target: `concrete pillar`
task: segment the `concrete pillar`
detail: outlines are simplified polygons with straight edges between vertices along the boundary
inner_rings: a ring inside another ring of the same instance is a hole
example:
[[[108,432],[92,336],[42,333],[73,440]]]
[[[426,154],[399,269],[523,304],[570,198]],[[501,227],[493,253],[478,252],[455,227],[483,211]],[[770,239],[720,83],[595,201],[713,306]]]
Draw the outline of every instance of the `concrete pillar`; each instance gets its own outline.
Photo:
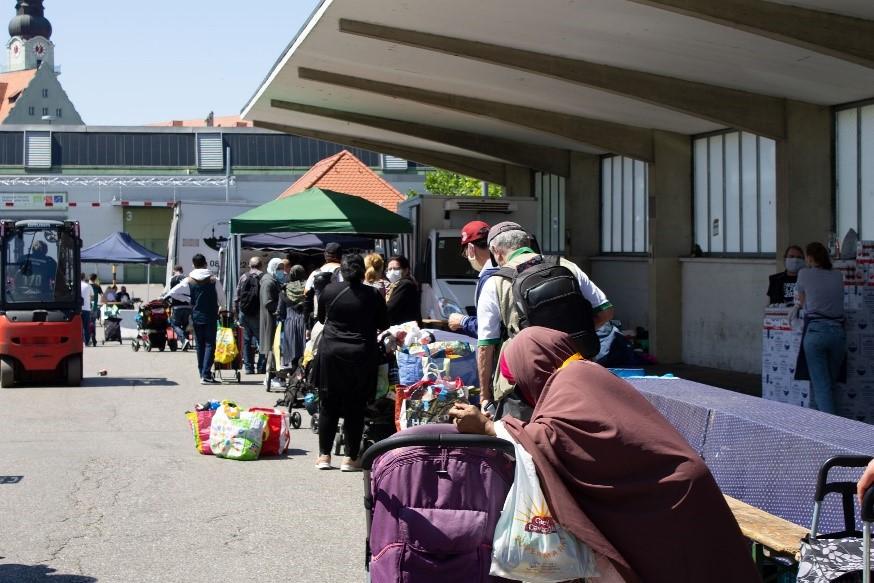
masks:
[[[534,197],[533,179],[534,171],[529,168],[506,164],[505,167],[505,181],[504,185],[507,196]]]
[[[777,187],[776,210],[777,270],[783,271],[783,252],[788,245],[795,244],[803,246],[812,241],[819,241],[826,245],[834,224],[832,202],[833,178],[832,158],[833,140],[833,118],[830,108],[806,103],[788,101],[786,111],[787,139],[777,142]]]
[[[580,152],[571,152],[569,177],[566,182],[565,197],[566,224],[565,256],[591,274],[590,257],[600,254],[600,157]]]
[[[692,149],[690,136],[660,131],[654,131],[654,161],[649,170],[649,231],[650,243],[649,284],[649,325],[651,352],[662,362],[669,363],[680,362],[682,358],[682,275],[679,257],[689,255],[692,245]]]

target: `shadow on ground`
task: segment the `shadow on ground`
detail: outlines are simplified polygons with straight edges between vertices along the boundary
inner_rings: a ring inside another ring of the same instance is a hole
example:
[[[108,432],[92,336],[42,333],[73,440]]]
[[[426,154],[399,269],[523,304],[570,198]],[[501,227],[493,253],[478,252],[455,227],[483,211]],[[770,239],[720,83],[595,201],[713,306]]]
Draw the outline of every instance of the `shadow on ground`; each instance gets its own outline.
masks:
[[[43,565],[36,565],[32,566],[16,564],[0,564],[0,582],[33,583],[94,583],[98,579],[88,576],[57,573],[56,569]]]
[[[18,475],[0,475],[0,485],[11,484],[17,484],[21,482],[24,476]]]
[[[165,386],[167,387],[178,386],[178,383],[165,377],[116,377],[108,376],[89,377],[83,379],[82,387],[101,387],[138,386],[158,387]]]

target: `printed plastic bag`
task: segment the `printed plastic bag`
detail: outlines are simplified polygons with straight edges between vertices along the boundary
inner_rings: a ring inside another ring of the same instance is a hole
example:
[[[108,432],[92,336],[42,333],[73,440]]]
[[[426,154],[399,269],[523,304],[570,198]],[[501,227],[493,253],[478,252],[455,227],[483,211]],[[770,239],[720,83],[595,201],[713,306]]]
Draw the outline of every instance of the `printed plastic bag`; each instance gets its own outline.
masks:
[[[492,561],[490,575],[532,583],[555,583],[598,576],[595,555],[590,548],[579,541],[554,520],[544,498],[532,457],[514,440],[498,421],[495,426],[498,437],[514,442],[516,460],[514,482],[509,492],[495,530]]]
[[[185,415],[193,432],[197,451],[202,454],[207,455],[212,455],[212,451],[209,444],[210,436],[211,422],[215,412],[219,405],[218,401],[209,401],[205,403],[195,405],[195,411],[186,411]]]
[[[262,444],[260,455],[281,455],[286,452],[290,440],[289,417],[288,412],[278,408],[263,408],[251,407],[248,412],[259,412],[267,415],[268,425],[268,433]]]
[[[234,332],[232,328],[224,327],[219,327],[216,339],[215,357],[215,361],[223,365],[228,365],[232,364],[239,354],[234,336]]]
[[[228,401],[222,401],[221,405],[216,411],[211,421],[210,436],[210,446],[214,456],[244,461],[257,459],[260,453],[263,441],[267,438],[268,431],[268,419],[264,413],[242,411],[235,403]]]

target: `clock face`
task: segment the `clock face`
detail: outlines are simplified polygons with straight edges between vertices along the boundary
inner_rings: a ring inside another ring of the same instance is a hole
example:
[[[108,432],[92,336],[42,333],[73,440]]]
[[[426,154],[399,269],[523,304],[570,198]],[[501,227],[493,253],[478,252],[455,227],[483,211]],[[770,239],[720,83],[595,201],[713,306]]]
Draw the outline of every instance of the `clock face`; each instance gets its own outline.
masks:
[[[17,56],[20,53],[21,47],[19,43],[15,43],[12,47],[12,53]]]
[[[38,57],[42,57],[45,53],[46,49],[45,45],[44,45],[40,43],[35,45],[33,51],[34,49],[34,52]]]

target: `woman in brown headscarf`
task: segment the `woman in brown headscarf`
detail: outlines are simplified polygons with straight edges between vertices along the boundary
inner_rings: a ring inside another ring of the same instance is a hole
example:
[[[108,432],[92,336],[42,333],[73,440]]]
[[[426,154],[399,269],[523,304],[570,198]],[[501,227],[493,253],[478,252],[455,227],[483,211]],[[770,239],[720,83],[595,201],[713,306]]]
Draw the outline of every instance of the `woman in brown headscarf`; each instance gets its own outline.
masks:
[[[609,562],[628,583],[754,583],[760,580],[741,532],[708,468],[686,441],[636,389],[601,366],[582,359],[567,334],[535,326],[521,331],[506,348],[500,364],[502,374],[520,390],[521,396],[535,408],[528,424],[507,416],[501,421],[510,434],[533,456],[546,500],[556,520]],[[493,423],[475,407],[457,405],[452,413],[460,432],[494,434]]]

